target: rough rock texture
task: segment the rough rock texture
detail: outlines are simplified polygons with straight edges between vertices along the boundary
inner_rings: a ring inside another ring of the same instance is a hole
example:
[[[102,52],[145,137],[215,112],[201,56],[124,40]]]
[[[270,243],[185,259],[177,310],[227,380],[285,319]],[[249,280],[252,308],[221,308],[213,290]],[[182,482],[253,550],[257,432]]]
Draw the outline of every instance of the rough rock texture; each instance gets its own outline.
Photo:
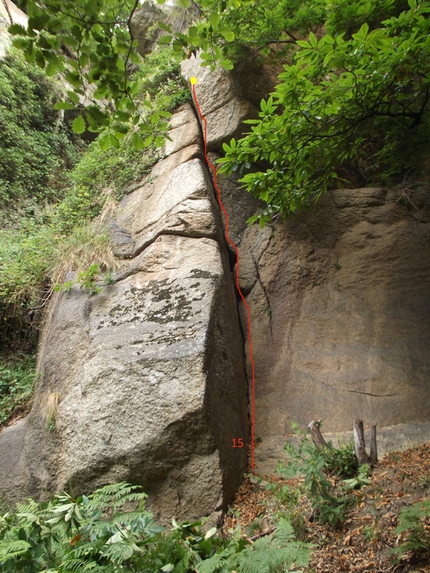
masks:
[[[171,119],[172,141],[166,145],[166,156],[121,204],[110,227],[113,252],[122,261],[114,283],[92,298],[77,288],[55,298],[41,350],[41,376],[31,416],[0,433],[0,490],[9,500],[56,490],[72,484],[74,490],[89,490],[108,481],[127,480],[143,485],[158,516],[190,517],[212,512],[229,502],[246,466],[246,449],[231,448],[233,438],[248,438],[242,338],[230,270],[236,262],[232,252],[228,258],[222,234],[222,225],[203,155],[200,132],[190,106],[185,106]],[[309,212],[267,228],[247,227],[246,221],[258,208],[258,202],[238,188],[236,177],[217,178],[230,218],[230,235],[240,247],[239,271],[242,290],[251,308],[256,384],[256,462],[259,472],[273,471],[294,421],[305,427],[311,419],[323,419],[323,433],[345,434],[356,418],[378,422],[382,451],[430,439],[430,236],[429,189],[387,190],[372,188],[328,192]],[[270,74],[258,76],[250,70],[209,72],[195,57],[183,64],[184,77],[197,76],[196,92],[208,126],[208,148],[212,162],[224,142],[244,131],[243,119],[256,114],[258,100],[270,83]],[[241,309],[244,332],[246,319]]]
[[[144,56],[151,52],[156,40],[156,34],[154,30],[150,30],[156,23],[165,21],[167,15],[165,10],[153,0],[144,0],[140,7],[134,12],[130,22],[130,31],[132,36],[137,42],[138,46],[137,48],[139,53]]]
[[[234,75],[230,72],[220,68],[213,72],[207,67],[201,67],[202,60],[197,55],[182,63],[182,74],[185,81],[189,81],[189,77],[196,77],[198,81],[195,88],[201,110],[207,121],[207,150],[222,152],[222,143],[228,141],[233,137],[238,138],[244,131],[245,127],[243,123],[245,119],[258,117],[258,112],[255,106],[246,98],[242,94],[241,88]]]
[[[142,485],[157,516],[168,520],[171,516],[192,518],[220,510],[231,500],[246,468],[246,449],[232,449],[232,439],[240,437],[247,441],[248,427],[243,346],[235,299],[217,207],[207,170],[199,158],[199,135],[195,116],[186,105],[172,119],[170,153],[135,190],[121,202],[111,228],[114,251],[124,260],[113,285],[103,287],[101,293],[91,297],[77,287],[57,296],[52,306],[40,353],[41,376],[32,411],[27,420],[0,433],[0,458],[11,462],[2,469],[0,488],[9,500],[64,489],[71,484],[74,491],[89,491],[105,483],[125,480]],[[16,443],[17,459],[7,453],[11,443]]]
[[[10,25],[15,24],[19,24],[25,28],[27,27],[28,18],[26,14],[21,10],[10,0],[3,0],[0,3],[0,58],[5,57],[7,50],[11,43],[11,37],[7,30]]]
[[[256,459],[261,471],[272,470],[294,421],[305,427],[311,419],[322,419],[324,432],[343,432],[351,429],[354,419],[361,418],[367,423],[376,419],[379,427],[403,423],[424,423],[430,420],[430,351],[430,236],[429,213],[426,203],[430,190],[423,188],[407,193],[368,188],[330,192],[310,212],[262,231],[256,227],[249,230],[241,245],[241,279],[252,314],[252,329],[256,370],[256,436],[262,440],[256,452]],[[392,440],[391,446],[400,447],[403,439],[400,432],[397,442]],[[424,428],[422,437],[429,437]]]
[[[384,437],[380,428],[381,448],[401,448],[410,434],[412,441],[430,439],[430,385],[428,375],[430,368],[430,236],[428,203],[429,189],[389,191],[378,189],[360,189],[331,192],[309,212],[286,222],[279,221],[273,228],[247,228],[245,222],[260,205],[240,190],[234,176],[218,180],[230,217],[230,235],[240,247],[239,270],[242,290],[251,309],[254,358],[256,369],[256,436],[258,445],[255,456],[257,467],[262,473],[274,471],[293,421],[304,427],[313,419],[323,419],[323,432],[344,432],[351,429],[354,419],[361,418],[367,423],[375,419],[379,428],[400,424],[397,439],[393,429]],[[186,80],[193,75],[197,77],[196,91],[200,107],[207,120],[208,149],[217,153],[224,142],[243,131],[242,120],[248,116],[246,112],[230,114],[232,108],[240,109],[244,99],[256,107],[271,83],[271,73],[244,65],[233,73],[222,70],[199,69],[200,60],[191,58],[181,69]],[[242,307],[242,328],[246,332],[246,315]],[[221,116],[231,118],[227,126],[222,125]],[[246,343],[249,381],[249,349]],[[212,163],[217,154],[210,155]]]

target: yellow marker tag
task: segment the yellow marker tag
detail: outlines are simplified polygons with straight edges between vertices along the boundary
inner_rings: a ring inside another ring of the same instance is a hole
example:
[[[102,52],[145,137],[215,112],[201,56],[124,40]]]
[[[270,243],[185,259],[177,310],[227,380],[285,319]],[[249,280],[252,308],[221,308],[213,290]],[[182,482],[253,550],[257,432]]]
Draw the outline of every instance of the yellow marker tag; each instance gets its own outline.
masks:
[[[197,78],[193,76],[194,77],[190,77],[190,82],[193,86],[194,85],[197,83]]]

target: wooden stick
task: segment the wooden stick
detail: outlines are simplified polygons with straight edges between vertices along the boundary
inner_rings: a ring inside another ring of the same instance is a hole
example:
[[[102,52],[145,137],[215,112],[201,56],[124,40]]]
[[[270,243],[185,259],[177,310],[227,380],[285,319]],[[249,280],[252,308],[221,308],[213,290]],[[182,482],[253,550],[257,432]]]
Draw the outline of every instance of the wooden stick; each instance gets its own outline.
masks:
[[[354,445],[355,453],[357,460],[359,466],[371,463],[365,449],[364,431],[363,422],[362,420],[355,420],[353,429],[354,437]]]
[[[376,422],[372,422],[371,424],[370,453],[369,457],[372,466],[376,465],[378,462],[377,446],[376,437],[376,426],[377,426]]]
[[[311,421],[308,425],[311,435],[313,441],[318,450],[321,452],[330,447],[325,440],[322,435],[320,431],[318,423],[315,421]]]

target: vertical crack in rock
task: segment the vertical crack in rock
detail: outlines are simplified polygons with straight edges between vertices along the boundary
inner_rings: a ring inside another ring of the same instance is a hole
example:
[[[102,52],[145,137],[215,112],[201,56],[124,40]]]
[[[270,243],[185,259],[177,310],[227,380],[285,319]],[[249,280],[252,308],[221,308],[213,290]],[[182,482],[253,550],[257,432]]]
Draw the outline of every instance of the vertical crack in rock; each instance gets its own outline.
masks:
[[[41,373],[31,413],[16,431],[0,434],[0,457],[15,435],[21,451],[1,477],[0,494],[10,501],[30,494],[40,496],[72,486],[75,493],[90,491],[106,483],[125,480],[140,484],[149,495],[149,505],[160,519],[201,517],[227,507],[240,483],[247,464],[246,447],[238,451],[232,449],[232,440],[248,435],[244,355],[233,287],[228,267],[220,219],[210,179],[201,160],[199,128],[190,106],[183,106],[172,121],[176,135],[163,160],[156,165],[148,178],[122,201],[110,226],[114,248],[122,261],[115,283],[105,287],[93,297],[74,286],[69,293],[57,294],[45,330],[39,358]],[[58,396],[54,429],[49,431],[45,410],[53,392]]]

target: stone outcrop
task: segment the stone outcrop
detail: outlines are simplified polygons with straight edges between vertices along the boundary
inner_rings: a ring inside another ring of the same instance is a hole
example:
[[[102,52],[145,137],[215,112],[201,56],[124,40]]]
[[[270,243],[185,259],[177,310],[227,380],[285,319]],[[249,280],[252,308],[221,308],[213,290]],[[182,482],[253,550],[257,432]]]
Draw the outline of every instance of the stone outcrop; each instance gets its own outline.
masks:
[[[303,428],[313,419],[322,419],[324,432],[344,433],[352,428],[354,419],[377,420],[380,428],[401,424],[397,441],[391,429],[388,440],[382,439],[381,450],[399,448],[407,441],[409,445],[430,439],[430,384],[428,376],[430,369],[430,231],[427,187],[410,190],[359,189],[332,191],[309,211],[287,221],[278,221],[273,226],[248,228],[245,221],[259,205],[240,189],[234,177],[218,180],[230,214],[230,232],[240,249],[240,286],[251,309],[253,346],[256,371],[255,429],[258,446],[255,453],[257,469],[262,473],[274,471],[294,421]],[[219,70],[211,74],[207,68],[201,70],[199,59],[192,58],[183,64],[183,77],[197,76],[196,90],[200,106],[208,124],[208,144],[212,162],[224,141],[244,131],[243,119],[252,115],[264,88],[270,88],[270,73],[244,66],[235,73]],[[232,118],[227,128],[221,127],[219,116]],[[242,328],[246,332],[246,312],[241,308]],[[248,98],[251,109],[240,104]],[[230,109],[243,109],[236,115],[231,114]],[[248,355],[248,380],[250,368]]]
[[[158,517],[190,517],[215,512],[229,502],[246,468],[246,449],[231,448],[233,438],[248,438],[245,368],[249,369],[248,345],[245,364],[242,331],[246,333],[246,316],[240,302],[241,332],[231,275],[236,253],[227,251],[210,177],[204,163],[201,134],[191,106],[184,106],[173,116],[165,156],[119,206],[109,226],[113,253],[121,263],[112,283],[93,298],[76,287],[53,300],[40,354],[41,377],[30,416],[0,433],[0,490],[11,500],[73,486],[74,491],[87,491],[107,482],[126,480],[142,484]],[[262,473],[273,471],[294,421],[304,428],[311,419],[322,419],[324,436],[331,439],[350,430],[354,419],[376,420],[382,436],[381,451],[430,440],[430,295],[430,217],[427,186],[393,190],[374,188],[331,191],[307,212],[263,228],[245,224],[260,203],[240,189],[236,176],[217,177],[229,216],[229,235],[239,247],[239,283],[251,310],[255,368],[256,469]],[[234,73],[200,67],[199,57],[183,62],[183,78],[197,77],[196,93],[207,122],[207,150],[213,163],[222,151],[222,143],[245,132],[244,119],[257,116],[258,101],[271,86],[270,72],[243,67]]]
[[[0,486],[10,499],[60,490],[71,486],[75,492],[91,490],[106,483],[125,480],[141,485],[148,494],[151,508],[161,518],[187,518],[210,514],[223,508],[230,502],[246,468],[246,449],[232,449],[232,438],[242,437],[247,443],[248,427],[243,347],[235,299],[218,212],[210,179],[200,156],[200,135],[195,117],[189,106],[185,106],[173,116],[170,142],[164,160],[157,164],[150,175],[118,206],[116,219],[111,224],[113,249],[122,262],[112,285],[103,287],[100,293],[92,297],[76,286],[68,294],[60,293],[53,302],[40,353],[41,376],[31,413],[28,419],[0,434],[0,458],[10,461],[0,469]],[[14,459],[9,450],[13,441],[22,454]]]
[[[153,48],[157,37],[154,27],[158,22],[163,22],[167,19],[167,14],[165,9],[152,0],[145,0],[141,5],[134,13],[130,22],[130,30],[132,37],[136,40],[138,45],[138,52],[143,56],[147,55]]]
[[[375,419],[380,427],[404,423],[427,423],[430,419],[430,387],[428,374],[430,370],[430,228],[427,204],[429,188],[421,188],[406,192],[367,188],[334,191],[325,195],[310,212],[262,231],[256,227],[249,230],[241,245],[241,279],[252,314],[252,329],[256,369],[256,437],[262,439],[255,456],[263,472],[274,468],[294,421],[304,428],[312,419],[322,419],[324,433],[351,430],[354,419],[360,418],[369,423]],[[401,447],[403,440],[399,431],[397,442],[390,437],[390,446]],[[424,440],[430,437],[427,424],[420,435]]]
[[[198,55],[182,63],[182,74],[186,82],[192,76],[197,77],[196,92],[200,107],[207,121],[207,148],[211,151],[222,152],[222,143],[229,141],[233,137],[238,138],[244,131],[243,120],[258,117],[258,110],[249,100],[245,98],[240,86],[233,74],[223,69],[217,69],[212,73],[208,67],[202,67],[202,61]]]

